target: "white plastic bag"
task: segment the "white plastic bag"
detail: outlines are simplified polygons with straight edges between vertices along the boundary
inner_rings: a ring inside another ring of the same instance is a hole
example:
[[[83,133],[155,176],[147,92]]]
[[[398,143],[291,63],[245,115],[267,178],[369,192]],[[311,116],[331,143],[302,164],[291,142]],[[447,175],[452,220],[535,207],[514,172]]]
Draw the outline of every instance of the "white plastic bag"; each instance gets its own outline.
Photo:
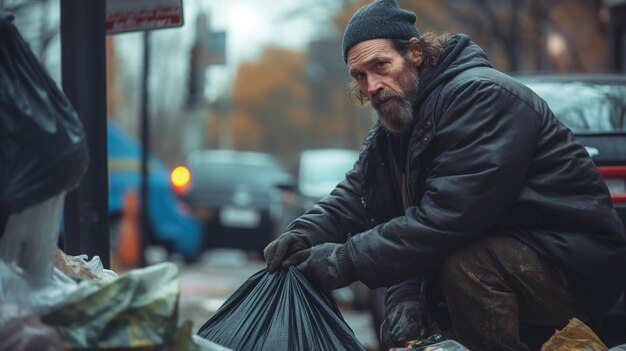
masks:
[[[14,213],[9,216],[4,233],[0,239],[0,261],[20,267],[29,284],[34,288],[42,287],[50,281],[53,273],[54,259],[58,238],[65,193],[58,195],[26,209],[20,212]]]
[[[0,240],[0,301],[7,303],[12,303],[29,308],[38,314],[44,314],[60,305],[71,302],[94,291],[98,287],[86,281],[79,283],[55,267],[59,231],[65,193],[62,193],[43,202],[11,215],[8,220],[4,233]],[[94,257],[88,262],[86,254],[76,257],[63,254],[62,261],[80,265],[98,280],[107,280],[117,277],[115,272],[104,269],[99,257]]]

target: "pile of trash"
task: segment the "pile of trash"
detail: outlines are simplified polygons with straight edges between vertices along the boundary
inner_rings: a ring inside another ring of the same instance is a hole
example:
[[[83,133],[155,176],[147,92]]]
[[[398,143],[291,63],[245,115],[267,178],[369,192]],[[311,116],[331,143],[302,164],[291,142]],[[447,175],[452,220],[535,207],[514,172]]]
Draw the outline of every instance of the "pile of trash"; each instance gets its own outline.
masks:
[[[178,305],[179,292],[178,269],[174,264],[166,263],[130,271],[120,276],[103,268],[97,257],[85,262],[85,257],[68,256],[58,249],[53,273],[48,281],[38,286],[34,285],[27,273],[13,262],[0,261],[0,285],[0,350],[43,350],[38,345],[45,345],[51,350],[93,349],[98,350],[122,348],[136,350],[201,350],[192,340],[191,321],[178,325]]]
[[[100,349],[203,351],[220,351],[226,349],[191,334],[191,322],[179,323],[178,315],[179,285],[178,268],[170,262],[130,271],[119,276],[115,272],[104,269],[99,257],[69,256],[57,248],[65,194],[76,186],[85,172],[89,161],[84,131],[80,119],[68,100],[37,59],[14,25],[12,14],[0,10],[0,351]]]
[[[180,290],[178,267],[172,263],[163,263],[145,268],[131,270],[119,276],[113,271],[105,269],[97,256],[88,261],[86,255],[76,256],[67,255],[56,247],[63,198],[62,194],[9,216],[0,240],[0,350],[15,351],[46,350],[101,349],[207,351],[226,350],[216,345],[193,335],[191,321],[179,324],[178,305]]]
[[[115,272],[105,269],[97,256],[88,261],[86,255],[76,256],[67,255],[56,246],[64,193],[9,215],[0,239],[0,350],[23,351],[29,350],[104,349],[120,348],[138,350],[200,350],[200,346],[192,337],[191,322],[178,324],[178,302],[180,293],[177,266],[169,262],[130,271],[118,277]],[[203,341],[205,350],[214,350]]]

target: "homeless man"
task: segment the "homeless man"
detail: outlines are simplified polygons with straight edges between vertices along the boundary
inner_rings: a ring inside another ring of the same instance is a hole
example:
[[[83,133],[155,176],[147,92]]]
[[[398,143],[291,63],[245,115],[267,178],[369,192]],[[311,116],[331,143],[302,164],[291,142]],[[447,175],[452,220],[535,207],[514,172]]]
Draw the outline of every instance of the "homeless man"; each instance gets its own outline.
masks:
[[[431,33],[420,34],[414,25],[415,14],[399,7],[395,0],[378,0],[358,10],[348,24],[343,37],[343,57],[353,81],[353,96],[372,105],[379,117],[365,140],[359,160],[332,192],[288,226],[288,230],[264,249],[269,272],[293,264],[321,289],[329,291],[359,280],[371,287],[387,286],[384,331],[396,347],[437,330],[429,316],[431,291],[441,291],[454,338],[472,350],[523,350],[529,348],[519,336],[520,321],[541,325],[563,327],[572,316],[595,326],[623,290],[626,244],[624,228],[613,207],[606,185],[583,147],[575,141],[570,130],[557,120],[545,102],[522,84],[493,68],[481,48],[463,34],[437,36]]]

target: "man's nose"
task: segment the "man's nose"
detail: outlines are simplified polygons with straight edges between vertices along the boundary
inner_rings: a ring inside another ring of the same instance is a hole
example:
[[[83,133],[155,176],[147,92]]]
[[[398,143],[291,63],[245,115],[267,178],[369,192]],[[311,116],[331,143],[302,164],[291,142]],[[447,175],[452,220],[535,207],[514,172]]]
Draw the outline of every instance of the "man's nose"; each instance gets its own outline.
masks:
[[[368,81],[367,92],[370,97],[378,91],[383,89],[383,85],[379,77],[373,76],[368,79]]]

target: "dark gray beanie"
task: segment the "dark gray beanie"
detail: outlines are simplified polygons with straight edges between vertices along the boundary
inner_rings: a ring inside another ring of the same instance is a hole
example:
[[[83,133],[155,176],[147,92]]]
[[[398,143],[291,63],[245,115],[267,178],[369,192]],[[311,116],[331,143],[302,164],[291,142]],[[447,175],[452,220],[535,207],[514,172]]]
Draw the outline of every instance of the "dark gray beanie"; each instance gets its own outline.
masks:
[[[347,64],[347,55],[350,48],[356,44],[365,40],[386,38],[391,39],[408,39],[412,37],[420,37],[420,33],[415,26],[416,15],[411,11],[400,8],[396,0],[377,0],[359,9],[351,18],[345,30],[343,38],[343,58]]]

